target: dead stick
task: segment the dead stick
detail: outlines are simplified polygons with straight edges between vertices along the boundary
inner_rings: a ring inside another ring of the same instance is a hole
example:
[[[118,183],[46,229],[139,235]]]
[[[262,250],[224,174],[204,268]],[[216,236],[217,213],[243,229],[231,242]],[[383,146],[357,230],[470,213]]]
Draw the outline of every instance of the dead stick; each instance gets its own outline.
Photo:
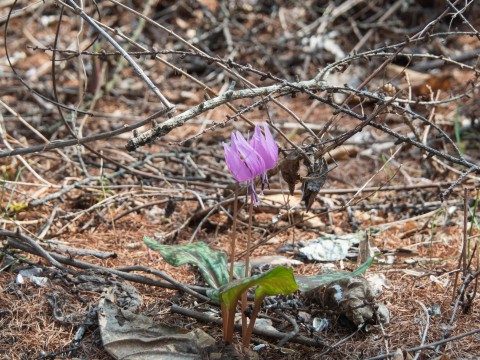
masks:
[[[218,325],[222,325],[223,323],[222,319],[211,316],[192,310],[181,307],[176,305],[172,305],[170,309],[171,312],[181,314],[205,322],[214,323]],[[295,343],[309,346],[313,346],[317,347],[322,346],[327,346],[323,340],[310,338],[303,336],[296,336],[289,340]],[[279,331],[273,331],[260,329],[254,326],[253,333],[259,336],[281,340],[285,338],[286,334]],[[242,328],[241,324],[237,324],[234,331],[241,332]]]
[[[406,349],[406,352],[414,352],[419,350],[428,349],[432,349],[439,345],[440,345],[456,340],[460,339],[464,337],[473,335],[479,333],[480,333],[480,328],[468,332],[446,339],[421,346],[415,347],[414,348]],[[395,353],[389,353],[366,359],[369,360],[380,360],[388,358],[395,355]]]
[[[106,252],[95,250],[87,249],[83,249],[56,244],[49,241],[45,244],[51,249],[48,250],[58,253],[62,253],[66,254],[70,256],[92,256],[101,259],[113,258],[117,258],[117,254],[114,252]]]
[[[22,245],[31,249],[38,255],[44,258],[50,265],[54,266],[59,269],[68,272],[68,269],[56,260],[54,256],[45,250],[33,239],[21,233],[19,228],[17,232],[4,230],[0,230],[0,236],[6,236],[9,242],[13,239],[17,239],[19,243],[23,241]]]
[[[186,292],[202,301],[210,301],[210,299],[196,291],[193,287],[190,287],[177,282],[161,272],[157,270],[149,269],[149,272],[155,275],[160,276],[170,282],[164,282],[140,275],[130,274],[127,272],[115,269],[111,269],[81,261],[53,253],[48,255],[55,260],[60,263],[82,269],[92,269],[102,271],[102,272],[116,275],[126,280],[143,284],[165,288],[174,289]],[[30,246],[20,241],[13,237],[8,237],[8,245],[26,252],[43,257],[42,253],[37,249]],[[5,235],[6,231],[0,229],[0,236]],[[140,267],[139,270],[148,268]],[[47,253],[44,249],[43,253]]]

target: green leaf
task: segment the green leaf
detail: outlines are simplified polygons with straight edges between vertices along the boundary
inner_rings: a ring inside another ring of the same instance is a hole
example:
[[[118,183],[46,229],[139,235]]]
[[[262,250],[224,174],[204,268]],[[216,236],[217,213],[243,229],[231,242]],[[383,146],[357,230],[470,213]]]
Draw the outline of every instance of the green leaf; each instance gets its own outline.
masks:
[[[256,286],[254,310],[247,331],[246,339],[243,340],[248,343],[251,336],[254,323],[261,303],[265,296],[271,296],[281,294],[287,295],[297,290],[298,286],[295,281],[293,270],[280,266],[272,269],[268,272],[250,277],[237,280],[224,285],[220,288],[210,292],[208,295],[213,299],[218,299],[221,304],[222,310],[224,338],[225,342],[230,343],[233,338],[233,332],[236,306],[242,294],[251,287]]]
[[[176,267],[189,263],[198,267],[202,276],[211,287],[217,288],[228,283],[229,277],[227,259],[227,255],[223,252],[211,250],[204,242],[199,242],[186,245],[167,245],[159,244],[152,238],[145,236],[144,241],[147,246],[153,250],[159,251],[166,262]]]
[[[304,292],[312,290],[338,280],[349,278],[361,275],[363,273],[371,266],[373,262],[375,257],[372,257],[360,266],[353,272],[334,272],[322,274],[311,276],[297,276],[295,279],[299,286],[300,291]]]
[[[260,298],[281,294],[287,295],[292,293],[298,289],[298,286],[295,280],[292,269],[288,269],[279,265],[265,273],[253,276],[248,278],[236,280],[225,285],[218,289],[218,297],[221,302],[225,304],[227,308],[231,309],[235,307],[237,302],[242,294],[251,287],[258,286],[255,292],[255,297]]]

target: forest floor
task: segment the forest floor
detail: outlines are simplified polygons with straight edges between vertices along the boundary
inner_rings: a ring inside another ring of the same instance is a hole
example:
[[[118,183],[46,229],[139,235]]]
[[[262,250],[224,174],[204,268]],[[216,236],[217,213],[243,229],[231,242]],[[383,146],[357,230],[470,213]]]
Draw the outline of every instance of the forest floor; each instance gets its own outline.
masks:
[[[177,288],[125,279],[110,270],[166,282],[148,271],[157,270],[184,285],[206,287],[196,268],[188,265],[173,267],[142,241],[146,235],[164,244],[181,245],[203,241],[212,249],[231,253],[234,180],[225,163],[222,142],[230,142],[231,131],[252,132],[251,124],[269,123],[280,148],[279,163],[298,146],[312,156],[326,146],[335,145],[322,155],[328,164],[328,175],[308,212],[303,199],[302,181],[296,182],[293,194],[279,168],[272,170],[269,183],[253,212],[251,257],[259,261],[258,273],[281,263],[293,268],[295,275],[314,275],[331,268],[353,272],[365,259],[366,244],[377,256],[364,275],[377,289],[375,302],[388,308],[390,320],[380,324],[377,317],[358,329],[338,311],[321,306],[323,292],[308,295],[298,292],[278,300],[281,312],[263,307],[260,315],[285,335],[298,327],[298,335],[312,342],[301,344],[292,339],[279,346],[279,339],[254,334],[248,356],[267,359],[381,359],[471,359],[480,356],[480,314],[477,284],[480,267],[477,248],[479,236],[480,97],[479,93],[480,5],[475,2],[457,8],[448,1],[426,1],[408,5],[401,1],[249,2],[200,1],[130,1],[128,6],[174,31],[174,36],[113,1],[100,2],[97,10],[87,3],[86,13],[136,42],[128,52],[142,51],[140,44],[155,52],[132,56],[176,109],[175,117],[220,93],[247,88],[244,81],[232,86],[233,73],[242,74],[257,87],[311,79],[330,63],[340,62],[327,80],[331,90],[284,95],[277,92],[263,94],[263,104],[253,103],[261,98],[232,100],[236,112],[223,105],[210,108],[148,144],[127,152],[125,148],[133,133],[121,131],[123,127],[137,124],[164,106],[120,56],[107,54],[115,50],[67,7],[60,21],[62,5],[51,2],[5,2],[0,7],[0,21],[5,32],[0,50],[0,167],[2,172],[0,252],[0,359],[113,359],[102,342],[96,311],[108,288],[130,283],[141,302],[134,311],[162,324],[180,327],[182,333],[202,328],[220,347],[204,350],[203,358],[226,358],[221,325],[171,312],[173,305],[203,313],[220,313],[218,305],[202,302]],[[353,236],[363,239],[337,261],[320,261],[308,257],[303,250],[311,240],[325,238],[328,234],[340,239]],[[249,214],[243,194],[239,198],[236,251],[239,260],[247,247]],[[372,74],[364,90],[407,101],[387,104],[365,93],[348,93],[348,86],[357,87]],[[369,115],[381,108],[374,123],[353,134],[360,121],[354,116]],[[208,54],[190,57],[181,37]],[[100,139],[77,146],[69,125],[77,138],[107,134]],[[64,105],[63,121],[56,104],[35,96],[37,92]],[[304,160],[298,171],[305,181],[312,173]],[[241,335],[236,332],[233,346],[242,354]],[[147,122],[135,130],[144,135],[154,124]],[[255,73],[228,62],[228,58],[259,71]],[[351,54],[371,49],[382,49],[362,57]],[[52,68],[52,47],[61,50]],[[392,56],[396,50],[420,56]],[[22,148],[27,151],[8,156],[7,151]],[[319,330],[313,324],[321,319],[327,325]],[[176,350],[171,348],[164,358],[174,358]],[[79,57],[76,45],[87,51]],[[128,42],[115,36],[125,49]],[[274,99],[290,109],[279,108]],[[59,148],[41,148],[56,143]],[[321,132],[322,145],[315,141]],[[251,105],[251,111],[238,112]]]

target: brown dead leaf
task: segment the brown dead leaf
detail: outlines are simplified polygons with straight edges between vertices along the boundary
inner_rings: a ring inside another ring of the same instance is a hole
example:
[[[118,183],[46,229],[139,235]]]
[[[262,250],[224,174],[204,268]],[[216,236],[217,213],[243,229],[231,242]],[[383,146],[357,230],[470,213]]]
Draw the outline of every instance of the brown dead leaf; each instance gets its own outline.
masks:
[[[334,159],[336,161],[347,160],[350,158],[356,157],[356,155],[360,152],[360,148],[358,146],[354,145],[342,145],[328,152],[329,157],[327,158],[327,162],[332,163]]]
[[[122,309],[115,305],[115,295],[111,288],[107,288],[99,304],[98,317],[101,335],[104,347],[108,353],[116,359],[132,359],[143,360],[166,359],[170,360],[191,359],[202,359],[200,348],[215,344],[215,340],[200,329],[184,334],[181,328],[166,325],[154,322],[150,317],[136,314],[128,310]]]
[[[433,359],[434,360],[450,360],[450,357],[448,355],[444,354],[442,354],[442,355]]]
[[[305,201],[307,211],[309,211],[318,193],[325,183],[327,178],[328,170],[328,165],[325,158],[321,157],[316,160],[312,166],[309,166],[307,177],[304,178],[305,182],[304,181],[302,201]]]
[[[403,353],[401,349],[397,349],[393,355],[393,360],[404,360],[404,358]]]
[[[293,213],[294,218],[293,218],[295,223],[297,223],[298,222],[300,227],[303,227],[313,229],[325,229],[326,225],[318,216],[313,217],[307,213],[308,212],[298,210]]]
[[[296,183],[299,181],[300,177],[298,172],[299,172],[301,156],[298,151],[293,151],[285,157],[279,165],[281,171],[282,177],[288,185],[289,189],[291,195],[293,195],[295,188]]]
[[[432,75],[405,68],[406,67],[390,64],[387,67],[387,72],[388,76],[393,77],[403,76],[407,75],[410,84],[414,92],[418,96],[430,97],[432,91],[434,92],[438,90],[449,90],[452,86],[451,74],[447,73]],[[407,82],[403,83],[398,86],[401,89],[407,89],[409,85]]]

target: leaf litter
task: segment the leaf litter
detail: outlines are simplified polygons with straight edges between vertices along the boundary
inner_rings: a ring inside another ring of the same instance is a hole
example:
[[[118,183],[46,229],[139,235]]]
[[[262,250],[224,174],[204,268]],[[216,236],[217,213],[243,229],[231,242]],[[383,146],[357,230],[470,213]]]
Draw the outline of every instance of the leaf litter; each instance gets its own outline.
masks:
[[[379,131],[370,129],[361,133],[376,144],[354,143],[361,149],[356,157],[338,157],[336,168],[325,176],[327,167],[322,157],[307,166],[307,174],[299,174],[301,158],[294,151],[288,152],[281,172],[289,193],[303,200],[312,217],[321,220],[329,232],[338,236],[352,233],[356,225],[363,230],[377,226],[380,218],[391,226],[369,240],[383,253],[367,272],[386,275],[388,285],[378,299],[372,299],[372,291],[364,281],[353,278],[322,287],[329,300],[307,308],[297,302],[298,295],[267,299],[264,311],[274,327],[288,333],[298,326],[301,336],[320,337],[330,345],[338,344],[325,355],[309,346],[288,342],[281,348],[269,337],[255,337],[255,341],[267,345],[257,347],[259,356],[270,359],[297,358],[366,358],[441,340],[449,330],[451,337],[477,329],[478,301],[475,297],[468,307],[460,305],[456,314],[452,314],[454,293],[464,291],[463,301],[467,305],[475,288],[456,281],[463,227],[461,194],[453,191],[446,203],[458,209],[443,220],[436,216],[416,217],[443,206],[438,200],[440,191],[415,186],[426,179],[438,183],[455,181],[455,171],[448,173],[441,162],[420,156],[412,149],[404,149],[401,168],[389,164],[368,185],[377,190],[360,189],[359,195],[366,200],[348,203],[350,210],[325,212],[325,208],[343,207],[354,194],[331,190],[359,190],[388,159],[387,148],[373,147],[378,144],[392,146],[394,142]],[[2,220],[6,229],[21,228],[37,235],[49,223],[49,237],[62,239],[72,247],[116,254],[117,258],[100,258],[93,253],[80,255],[71,250],[65,257],[110,269],[146,266],[165,273],[183,284],[205,287],[203,279],[188,267],[173,267],[140,242],[144,236],[162,233],[167,246],[187,243],[195,229],[185,225],[197,210],[211,214],[200,225],[195,240],[205,241],[210,249],[228,251],[231,202],[217,206],[222,188],[227,182],[225,165],[215,154],[230,132],[216,128],[204,133],[204,128],[214,124],[200,120],[189,123],[136,155],[125,155],[123,139],[97,142],[96,146],[130,166],[138,159],[140,168],[168,181],[160,184],[138,173],[131,177],[115,167],[101,162],[90,151],[81,155],[89,174],[100,177],[74,185],[70,191],[39,206],[25,206],[56,192],[64,182],[66,187],[82,177],[82,165],[66,163],[60,154],[47,152],[29,157],[44,178],[55,184],[57,188],[38,188],[37,178],[27,171],[19,172],[21,165],[12,158],[1,164],[5,180],[17,183],[4,183],[1,207],[7,210]],[[100,342],[100,327],[87,321],[91,309],[101,303],[103,290],[125,282],[108,274],[68,274],[53,270],[46,258],[16,250],[2,257],[0,277],[0,356],[10,359],[39,359],[43,357],[111,359]],[[145,325],[154,320],[170,328],[202,329],[221,343],[221,326],[204,323],[168,311],[172,304],[206,310],[184,293],[167,288],[131,282],[123,290],[123,306],[110,308],[113,313],[130,304],[138,314],[131,315]],[[128,68],[120,71],[131,79],[115,89],[115,96],[102,98],[97,109],[107,116],[95,121],[85,120],[84,129],[93,133],[117,127],[124,118],[142,116],[141,112],[128,112],[132,107],[142,111],[159,106],[131,87],[133,74]],[[288,215],[274,224],[255,221],[254,235],[260,242],[275,234],[277,242],[256,247],[253,257],[275,254],[280,247],[294,249],[299,240],[317,239],[322,234],[297,219],[292,227],[288,213],[296,210],[275,204]],[[432,91],[448,92],[471,80],[465,70],[455,73],[442,69],[440,74],[429,72],[425,81],[418,73],[401,71],[391,75],[388,68],[385,76],[394,79],[393,85],[413,92],[413,96],[432,97]],[[458,105],[462,109],[436,108],[436,123],[456,133],[459,146],[474,158],[478,134],[478,112],[473,101]],[[21,95],[12,77],[1,78],[4,84],[2,101],[9,102],[51,140],[64,138],[66,134],[47,106],[39,119],[38,101]],[[229,24],[264,25],[257,37],[270,39],[275,29],[295,27],[282,15],[272,24],[268,7],[256,8],[247,1],[240,10],[225,8],[243,21]],[[7,38],[22,50],[12,56],[18,69],[41,76],[42,65],[49,64],[49,56],[21,45],[24,21],[12,22]],[[390,312],[390,325],[369,327],[356,333],[340,319],[337,305],[332,302],[339,294],[348,299],[340,308],[353,324],[372,319],[376,304],[384,304]],[[319,131],[332,112],[331,107],[315,106],[298,95],[287,103],[298,115],[310,111],[308,126]],[[468,358],[478,353],[478,342],[467,336],[438,347],[444,358]],[[180,28],[189,23],[199,32],[205,30],[203,20],[211,17],[203,8],[191,9],[182,3],[173,9]],[[314,72],[334,60],[326,52],[326,63],[319,63],[287,53],[268,64],[286,78],[291,75],[284,72],[299,61]],[[33,142],[31,134],[2,106],[2,126],[22,144]],[[16,282],[17,275],[28,267],[43,268],[42,275],[49,280]],[[185,88],[197,96],[201,91],[184,79],[175,76],[169,96],[181,98],[179,89]],[[317,276],[319,267],[317,262],[306,262],[293,270],[297,276]],[[478,47],[477,39],[465,36],[451,41],[456,49]],[[76,76],[57,79],[66,91],[63,95],[68,102],[73,95],[67,89],[80,83]],[[264,64],[251,46],[246,46],[242,55],[260,69]],[[354,125],[341,120],[328,135],[349,131]],[[304,7],[280,7],[283,12],[309,17]],[[165,212],[155,212],[155,225],[148,220],[146,213],[153,206],[165,206]],[[43,25],[29,33],[46,39],[53,33]],[[188,62],[188,67],[200,75],[210,64]],[[240,224],[238,250],[245,250],[246,229]],[[350,271],[358,269],[357,263],[337,260],[338,267]],[[398,125],[397,113],[380,119],[390,126]],[[180,148],[175,144],[199,133],[204,135],[190,141],[190,146]],[[215,109],[211,114],[214,121],[224,122],[224,110]],[[353,66],[358,74],[372,73],[365,63]],[[368,313],[358,312],[357,305],[365,298],[368,302]],[[302,131],[296,129],[287,135],[300,144]],[[281,181],[279,175],[271,183],[271,192],[279,191]],[[473,225],[467,235],[476,242],[478,229]],[[119,171],[108,183],[100,175]],[[209,47],[216,50],[217,38],[207,38]],[[266,115],[253,113],[251,118],[260,123]],[[66,148],[67,158],[75,159],[79,154]],[[168,199],[164,204],[149,205],[149,200]],[[156,64],[153,59],[145,58],[145,64],[153,69]],[[269,214],[257,212],[254,219],[269,218]],[[475,209],[475,191],[471,191],[471,209]],[[287,252],[285,256],[295,260],[295,251]],[[286,119],[281,130],[292,129]],[[28,32],[36,23],[31,21],[24,29]],[[434,185],[443,192],[449,185]],[[343,20],[334,10],[332,19]],[[369,111],[367,102],[361,104],[362,110]],[[391,37],[398,30],[393,21]],[[327,325],[319,325],[319,319],[327,319]],[[141,275],[143,270],[124,270]],[[195,165],[181,154],[187,152]],[[410,265],[405,265],[405,259],[415,261]],[[382,262],[390,256],[394,262]],[[321,334],[312,335],[312,327]],[[5,235],[2,242],[11,244]],[[129,320],[118,315],[120,322]],[[329,197],[330,205],[321,197]],[[445,51],[452,50],[436,44]]]

